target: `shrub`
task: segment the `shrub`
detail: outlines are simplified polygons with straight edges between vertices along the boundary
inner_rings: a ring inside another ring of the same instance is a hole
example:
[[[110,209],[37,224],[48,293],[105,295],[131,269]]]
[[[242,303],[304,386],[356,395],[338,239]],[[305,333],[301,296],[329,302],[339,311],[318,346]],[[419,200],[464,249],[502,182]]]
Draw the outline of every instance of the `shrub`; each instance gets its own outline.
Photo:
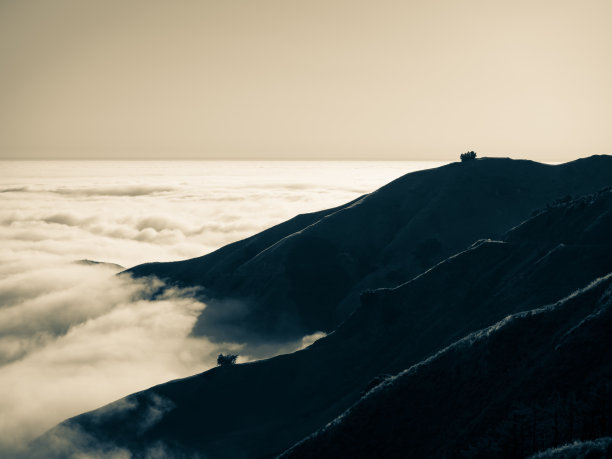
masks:
[[[477,154],[473,151],[468,151],[468,152],[461,154],[460,157],[461,161],[464,162],[470,161],[476,159]]]
[[[223,354],[219,354],[217,360],[217,365],[232,365],[236,363],[236,358],[237,360],[238,355],[230,354],[225,355]]]

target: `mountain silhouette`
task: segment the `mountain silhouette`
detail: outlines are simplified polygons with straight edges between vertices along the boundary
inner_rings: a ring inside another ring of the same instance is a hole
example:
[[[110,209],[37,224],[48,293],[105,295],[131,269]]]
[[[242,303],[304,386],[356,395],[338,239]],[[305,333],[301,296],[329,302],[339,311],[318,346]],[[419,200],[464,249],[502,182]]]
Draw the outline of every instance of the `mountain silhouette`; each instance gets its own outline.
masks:
[[[171,284],[201,288],[202,298],[207,304],[194,327],[193,334],[206,336],[214,341],[252,343],[290,340],[319,331],[332,332],[359,304],[359,294],[369,288],[392,287],[404,282],[481,238],[497,238],[505,231],[528,217],[530,212],[557,198],[592,193],[609,184],[612,173],[612,156],[594,156],[555,166],[520,160],[485,158],[407,174],[374,192],[336,208],[299,216],[244,240],[231,244],[205,256],[184,261],[140,265],[126,271],[135,277],[156,276]]]
[[[550,306],[509,316],[493,326],[469,335],[430,358],[381,383],[334,421],[285,453],[282,458],[345,457],[521,457],[545,447],[578,438],[596,438],[610,435],[612,413],[609,408],[612,376],[612,274],[595,281],[585,288]]]
[[[95,266],[99,266],[108,268],[113,269],[117,271],[121,271],[125,270],[125,267],[115,263],[104,262],[86,259],[83,259],[75,261],[75,263],[83,265]]]
[[[612,264],[612,192],[609,188],[577,199],[563,198],[550,203],[520,224],[512,222],[504,229],[495,225],[509,213],[535,206],[509,202],[506,211],[491,210],[491,234],[458,225],[458,242],[473,232],[487,239],[471,240],[460,250],[397,286],[362,290],[358,306],[335,331],[304,350],[247,364],[221,366],[191,377],[170,382],[136,393],[98,410],[69,419],[35,441],[32,451],[63,457],[69,452],[126,450],[140,458],[162,449],[165,454],[222,458],[291,457],[406,457],[490,457],[504,450],[508,457],[519,457],[575,440],[596,440],[610,435],[611,420],[596,409],[609,395],[612,349],[610,335]],[[477,160],[421,173],[422,177],[457,175],[455,182],[470,183],[463,175],[475,174],[473,183],[493,184],[500,163],[524,178],[550,174],[554,183],[521,188],[522,199],[540,202],[544,194],[593,187],[610,179],[610,157],[594,157],[560,166],[505,160]],[[268,251],[283,253],[286,244],[335,219],[344,224],[348,240],[353,237],[352,210],[382,191],[394,195],[396,182],[341,209],[300,218],[317,220],[303,231],[286,236]],[[479,195],[469,187],[460,210],[477,208]],[[449,224],[434,234],[448,246],[455,221],[447,215]],[[400,267],[401,251],[415,263],[409,246],[389,256],[389,264]],[[411,237],[395,237],[386,247],[407,243]],[[234,244],[235,251],[242,252],[251,240]],[[406,201],[413,198],[405,186],[400,188]],[[152,264],[168,269],[186,264]],[[376,273],[391,273],[383,262]],[[378,206],[371,206],[372,219],[377,218]],[[224,267],[219,251],[211,254]],[[206,257],[183,263],[205,263]],[[270,230],[282,234],[281,225]],[[449,211],[448,203],[437,206]]]

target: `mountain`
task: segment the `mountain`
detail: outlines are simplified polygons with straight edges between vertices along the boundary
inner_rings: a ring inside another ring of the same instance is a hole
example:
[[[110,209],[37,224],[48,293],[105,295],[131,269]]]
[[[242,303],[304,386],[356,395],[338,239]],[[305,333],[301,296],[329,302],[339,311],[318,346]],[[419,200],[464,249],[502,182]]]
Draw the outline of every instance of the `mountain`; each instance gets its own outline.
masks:
[[[469,335],[439,353],[384,381],[338,418],[281,456],[285,458],[389,457],[513,457],[523,457],[540,449],[580,438],[589,439],[612,435],[612,392],[612,273],[550,306],[509,316],[491,327]]]
[[[75,261],[75,263],[83,265],[95,266],[99,266],[104,267],[115,270],[116,271],[121,271],[125,270],[125,267],[115,263],[103,262],[92,260],[86,259],[83,259]]]
[[[369,288],[392,287],[406,281],[481,238],[498,238],[503,232],[527,218],[531,211],[564,196],[591,193],[609,184],[612,173],[612,156],[594,156],[555,166],[520,160],[485,158],[407,174],[374,192],[337,208],[301,215],[247,239],[231,244],[205,256],[184,261],[140,265],[126,271],[134,276],[156,276],[172,284],[202,288],[202,298],[207,304],[193,330],[193,334],[206,336],[214,341],[252,343],[290,340],[318,331],[332,332],[359,304],[359,294]]]
[[[396,435],[409,440],[388,443],[389,452],[410,451],[413,457],[427,457],[433,450],[450,454],[488,452],[516,425],[517,451],[529,453],[525,438],[532,422],[528,409],[537,401],[536,420],[560,397],[557,420],[569,412],[588,418],[594,399],[609,387],[590,384],[610,381],[609,301],[612,266],[612,190],[608,189],[582,198],[559,200],[495,239],[480,240],[399,286],[366,291],[361,296],[361,305],[332,333],[302,351],[252,363],[218,367],[192,377],[163,384],[66,421],[39,439],[35,446],[48,457],[55,450],[61,458],[71,451],[123,449],[141,458],[159,449],[173,457],[194,454],[210,458],[272,457],[286,450],[289,457],[327,456],[327,447],[349,458],[363,442],[363,452],[388,439],[384,432],[391,422]],[[558,425],[558,443],[581,438],[576,420],[576,431]],[[556,446],[555,437],[535,441],[537,449]],[[584,433],[606,435],[582,422]],[[356,435],[350,434],[354,422]]]

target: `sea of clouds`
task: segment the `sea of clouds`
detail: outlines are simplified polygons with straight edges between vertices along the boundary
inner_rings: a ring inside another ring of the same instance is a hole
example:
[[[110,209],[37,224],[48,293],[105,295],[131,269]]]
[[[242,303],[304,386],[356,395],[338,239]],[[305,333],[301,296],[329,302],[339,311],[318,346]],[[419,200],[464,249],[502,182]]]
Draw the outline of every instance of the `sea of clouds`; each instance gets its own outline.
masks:
[[[124,268],[151,261],[168,261],[200,256],[299,214],[343,204],[410,171],[440,165],[436,163],[396,162],[203,162],[5,161],[0,163],[0,411],[0,452],[16,451],[20,446],[66,418],[100,406],[131,393],[159,383],[197,373],[214,366],[219,352],[241,353],[239,363],[254,358],[241,352],[242,343],[214,343],[189,333],[204,304],[195,299],[193,291],[172,289],[150,302],[150,292],[158,287],[156,280],[138,280],[115,275]],[[305,346],[322,335],[316,334],[267,353],[289,352]],[[86,263],[86,259],[104,263]]]

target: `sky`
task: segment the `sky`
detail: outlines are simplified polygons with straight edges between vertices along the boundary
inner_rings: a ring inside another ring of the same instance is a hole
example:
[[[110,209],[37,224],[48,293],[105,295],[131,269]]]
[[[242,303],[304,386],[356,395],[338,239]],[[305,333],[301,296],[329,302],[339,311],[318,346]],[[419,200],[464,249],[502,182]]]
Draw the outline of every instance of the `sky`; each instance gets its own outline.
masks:
[[[337,206],[371,191],[408,172],[441,164],[406,162],[326,162],[323,168],[319,162],[243,161],[6,161],[0,175],[0,384],[0,457],[12,457],[28,441],[67,418],[104,405],[126,395],[177,378],[189,376],[215,366],[218,353],[237,353],[241,362],[294,351],[325,335],[319,332],[288,343],[218,343],[190,333],[197,317],[206,305],[195,298],[193,291],[170,289],[162,297],[151,300],[150,293],[161,281],[136,280],[114,274],[139,263],[176,260],[199,256],[302,213]],[[80,260],[93,260],[107,264],[86,264]]]
[[[476,150],[480,156],[506,156],[544,161],[563,161],[594,154],[612,154],[612,3],[608,0],[436,0],[306,0],[163,1],[159,0],[0,0],[0,158],[147,159],[363,159],[454,160],[465,150]]]

